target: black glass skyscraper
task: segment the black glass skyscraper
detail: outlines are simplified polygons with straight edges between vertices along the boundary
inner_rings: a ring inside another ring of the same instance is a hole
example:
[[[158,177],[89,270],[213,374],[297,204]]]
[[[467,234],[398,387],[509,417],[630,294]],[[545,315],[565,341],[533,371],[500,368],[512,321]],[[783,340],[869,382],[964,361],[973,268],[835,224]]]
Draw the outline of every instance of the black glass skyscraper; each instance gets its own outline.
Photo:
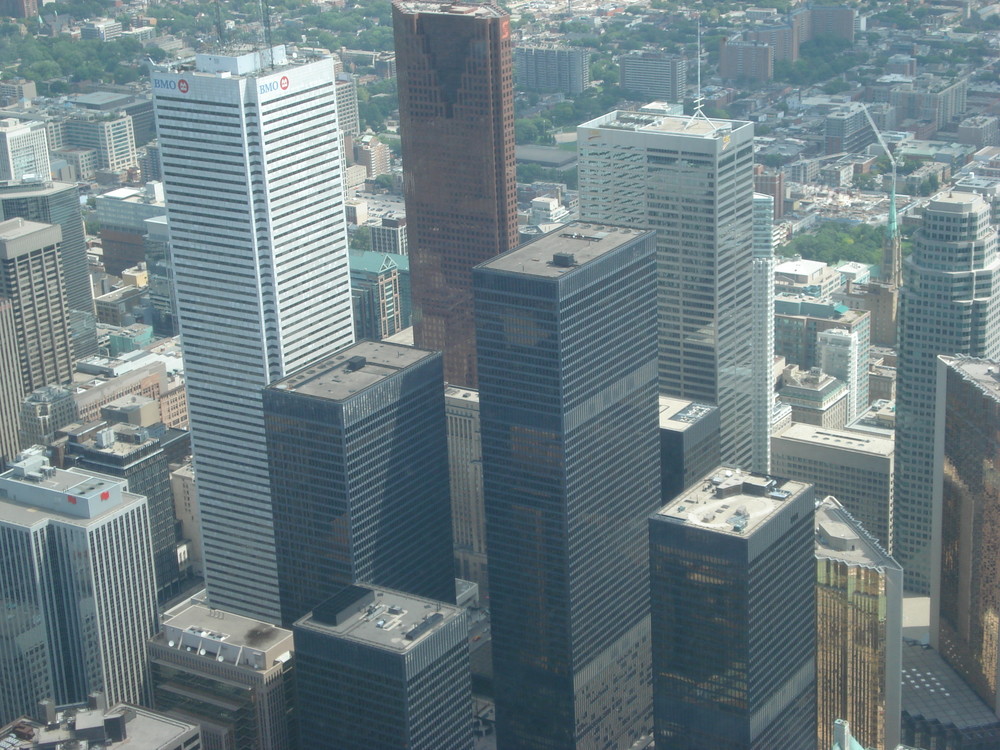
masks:
[[[815,619],[816,615],[813,488],[809,484],[754,475],[720,467],[654,514],[649,521],[650,584],[652,604],[652,653],[656,747],[671,750],[801,750],[816,747]]]
[[[590,224],[574,223],[473,269],[489,562],[498,747],[509,748],[626,748],[649,729],[651,709],[646,518],[658,504],[660,472],[657,385],[655,240],[653,233]]]
[[[263,399],[276,545],[282,622],[288,626],[345,586],[360,581],[446,602],[455,602],[454,572],[442,361],[441,354],[384,342],[360,342],[266,387]]]

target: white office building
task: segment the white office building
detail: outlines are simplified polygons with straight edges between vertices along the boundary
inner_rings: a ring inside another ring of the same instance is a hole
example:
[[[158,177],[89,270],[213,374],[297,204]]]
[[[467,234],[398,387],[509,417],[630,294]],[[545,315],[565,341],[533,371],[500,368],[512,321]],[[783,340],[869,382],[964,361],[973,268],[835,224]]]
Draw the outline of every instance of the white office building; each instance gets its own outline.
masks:
[[[862,330],[849,331],[845,329],[828,329],[817,333],[817,358],[819,367],[825,372],[846,383],[849,391],[849,399],[847,409],[847,423],[852,422],[869,408],[869,384],[868,373],[870,341]]]
[[[578,127],[580,207],[582,220],[657,231],[659,362],[660,391],[665,395],[719,406],[723,463],[750,468],[752,423],[751,394],[752,349],[753,123],[616,110]]]
[[[0,598],[3,614],[0,624],[0,726],[24,714],[34,714],[38,701],[50,699],[57,705],[85,702],[90,692],[102,691],[109,702],[148,703],[146,642],[157,629],[156,591],[146,497],[127,492],[125,481],[76,469],[54,469],[39,451],[24,453],[0,478]]]
[[[0,119],[0,180],[19,180],[27,176],[34,176],[47,181],[50,176],[50,163],[47,136],[44,122],[20,122],[13,118]]]
[[[202,523],[207,586],[211,605],[274,623],[280,617],[269,484],[260,388],[354,341],[333,59],[289,62],[281,46],[238,56],[198,55],[195,69],[154,71],[152,79],[168,211],[178,315],[184,348],[188,398]]]

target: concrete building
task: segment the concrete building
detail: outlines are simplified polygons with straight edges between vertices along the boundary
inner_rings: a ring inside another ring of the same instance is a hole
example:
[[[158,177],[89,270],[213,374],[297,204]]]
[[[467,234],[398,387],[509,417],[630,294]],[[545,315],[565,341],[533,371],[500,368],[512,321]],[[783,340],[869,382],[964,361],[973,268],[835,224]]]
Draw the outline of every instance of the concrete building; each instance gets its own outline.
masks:
[[[830,155],[844,152],[855,153],[863,151],[865,147],[877,140],[876,134],[869,124],[865,115],[863,103],[851,102],[836,108],[825,116],[825,142],[826,154]]]
[[[130,750],[135,747],[141,747],[145,750],[204,750],[212,746],[202,743],[202,735],[197,724],[178,720],[161,713],[133,705],[120,704],[109,709],[103,708],[103,697],[96,693],[84,705],[56,707],[51,701],[43,701],[36,718],[22,717],[0,730],[0,746],[7,750],[34,750],[38,748],[64,748],[71,747],[75,750]]]
[[[148,643],[153,699],[157,709],[173,717],[200,725],[205,746],[214,750],[283,750],[292,746],[295,735],[292,684],[294,669],[294,647],[292,632],[263,622],[208,607],[199,598],[184,601],[164,613],[160,629]]]
[[[336,89],[338,121],[341,132],[344,136],[357,136],[360,132],[360,125],[358,101],[356,77],[350,73],[338,72],[336,76]]]
[[[867,397],[866,375],[870,360],[871,315],[865,311],[853,310],[844,305],[783,294],[778,294],[775,299],[774,327],[775,331],[775,354],[805,370],[822,365],[822,356],[819,343],[821,333],[835,328],[856,336],[856,349],[858,356],[853,365],[856,379],[862,394],[859,404]]]
[[[117,277],[126,269],[147,261],[144,237],[148,230],[145,220],[167,216],[163,184],[159,182],[147,182],[144,188],[119,188],[97,196],[95,202],[103,250],[103,260],[106,272]]]
[[[897,341],[898,303],[899,289],[887,283],[879,283],[857,284],[849,280],[844,290],[834,292],[831,298],[834,303],[846,306],[854,310],[870,312],[870,341],[873,346],[895,348]]]
[[[956,79],[944,78],[929,74],[921,74],[911,81],[897,84],[891,87],[888,93],[888,101],[896,110],[898,120],[926,120],[933,124],[935,130],[960,117],[965,114],[968,84],[968,76],[960,76]]]
[[[114,172],[121,172],[137,165],[137,155],[131,115],[122,112],[114,113],[95,113],[82,111],[67,118],[62,124],[64,145],[87,149],[93,149],[96,153],[98,169]]]
[[[132,424],[115,422],[108,409],[104,410],[106,420],[99,429],[67,430],[69,438],[65,447],[67,464],[89,471],[123,479],[131,491],[147,498],[157,589],[160,601],[165,601],[179,593],[181,582],[177,553],[176,524],[169,475],[169,461],[172,453],[171,444],[180,440],[186,445],[189,441],[186,432],[167,429],[160,421],[160,407],[153,399],[143,398],[142,403],[148,417]],[[189,449],[185,447],[180,452],[187,453]]]
[[[938,380],[937,445],[943,468],[943,482],[935,501],[941,503],[940,561],[940,582],[932,580],[932,644],[992,711],[1000,709],[1000,626],[992,615],[1000,587],[994,552],[1000,527],[1000,491],[993,475],[1000,439],[1000,362],[979,359],[940,357]]]
[[[18,217],[35,222],[58,225],[62,235],[59,253],[65,287],[74,359],[97,353],[93,297],[90,279],[84,228],[77,185],[60,182],[11,181],[0,184],[0,219],[6,220]]]
[[[893,497],[894,443],[891,438],[851,431],[826,428],[800,423],[791,425],[772,437],[772,469],[777,475],[792,477],[813,484],[818,495],[835,495],[847,511],[885,548],[890,544]]]
[[[868,342],[861,331],[850,331],[839,328],[830,328],[817,333],[816,343],[818,366],[825,372],[841,380],[847,387],[849,394],[847,409],[847,423],[853,421],[869,408],[869,362],[870,358]]]
[[[445,386],[445,406],[447,425],[450,482],[452,506],[452,528],[455,558],[455,570],[459,578],[478,584],[481,599],[486,600],[489,596],[485,514],[479,402],[479,394],[476,390]]]
[[[44,385],[60,385],[71,381],[73,370],[73,352],[70,334],[68,305],[59,249],[62,237],[60,227],[16,218],[0,222],[0,295],[11,301],[18,346],[18,357],[22,386],[26,393]]]
[[[808,260],[797,256],[789,260],[784,260],[775,266],[775,291],[780,294],[809,296],[819,301],[827,298],[844,284],[841,274],[824,262]]]
[[[463,387],[476,387],[475,327],[473,322],[472,267],[518,245],[514,129],[513,77],[509,15],[493,3],[444,5],[426,0],[400,0],[393,4],[393,12],[402,148],[405,155],[404,182],[409,250],[412,260],[412,292],[414,343],[421,348],[444,351],[446,382]]]
[[[378,341],[391,336],[404,328],[402,296],[398,266],[388,254],[350,251],[349,256],[354,322],[357,339]]]
[[[620,77],[619,86],[629,92],[635,92],[645,99],[672,102],[684,102],[687,80],[688,60],[678,55],[667,54],[660,52],[633,52],[619,56]]]
[[[157,614],[155,584],[146,499],[125,491],[125,482],[77,470],[53,469],[39,451],[23,454],[0,478],[0,551],[5,573],[0,589],[0,597],[5,603],[5,636],[0,642],[0,664],[4,678],[0,683],[0,722],[33,712],[39,700],[50,699],[57,705],[85,701],[89,692],[102,691],[111,702],[148,703],[146,641],[155,631]]]
[[[722,41],[719,69],[719,73],[722,78],[729,80],[762,83],[769,81],[773,78],[774,48],[765,42],[747,41],[736,39]]]
[[[581,217],[585,220],[657,231],[659,378],[662,394],[719,406],[723,462],[749,467],[752,453],[752,397],[749,387],[752,359],[753,124],[746,122],[616,111],[578,127]],[[701,191],[694,204],[693,190]]]
[[[170,483],[174,506],[174,514],[180,526],[180,544],[186,553],[184,559],[179,561],[182,573],[190,572],[196,575],[203,575],[203,557],[201,533],[201,523],[193,463],[189,460],[179,464],[170,464]]]
[[[924,212],[922,226],[914,234],[914,250],[904,263],[905,283],[901,292],[896,413],[896,495],[892,554],[905,567],[907,588],[919,593],[929,593],[934,568],[932,540],[941,533],[935,522],[941,509],[934,502],[934,488],[941,483],[941,464],[934,462],[937,356],[960,354],[991,359],[1000,358],[1000,328],[995,324],[1000,316],[1000,257],[997,253],[997,231],[990,223],[990,207],[980,196],[966,193],[950,193],[931,199]]]
[[[371,179],[390,172],[391,154],[389,147],[378,140],[377,136],[369,133],[355,138],[353,143],[354,159],[355,163],[365,167],[367,179]]]
[[[958,128],[958,141],[963,144],[972,145],[978,148],[993,146],[1000,146],[1000,118],[995,116],[978,115],[962,120]]]
[[[272,506],[282,622],[290,625],[345,586],[360,582],[392,587],[442,601],[454,601],[455,593],[447,446],[441,354],[396,344],[363,340],[267,386],[262,397],[271,483],[281,500]]]
[[[359,585],[347,587],[295,623],[300,747],[335,747],[339,750],[370,750],[373,746],[386,750],[471,750],[473,744],[467,613],[464,609],[385,588]]]
[[[165,183],[178,314],[185,347],[185,372],[203,523],[207,585],[212,606],[271,622],[281,618],[260,388],[353,341],[346,229],[342,207],[341,160],[333,61],[328,58],[290,63],[282,46],[238,56],[199,55],[193,71],[154,71],[152,78]],[[191,137],[196,130],[208,141],[193,150]]]
[[[21,122],[12,118],[0,119],[0,180],[20,180],[27,176],[47,180],[50,175],[49,155],[46,131],[43,122]]]
[[[12,459],[21,447],[19,430],[21,405],[24,397],[24,393],[18,356],[17,330],[15,322],[13,304],[8,300],[0,297],[0,467],[6,467],[6,461]]]
[[[895,750],[900,739],[902,631],[903,621],[903,570],[848,512],[831,496],[817,505],[815,516],[816,598],[816,663],[818,748],[833,747],[835,720],[846,718],[859,745],[874,750]]]
[[[514,86],[519,90],[550,92],[560,92],[571,95],[579,94],[590,85],[590,71],[591,51],[585,48],[553,45],[540,47],[530,46],[521,46],[514,48],[513,55],[514,71]]]
[[[100,18],[83,22],[80,26],[80,38],[86,40],[97,40],[103,42],[111,41],[121,36],[122,32],[122,27],[121,23],[113,19],[105,18]]]
[[[719,464],[719,410],[713,406],[660,395],[659,400],[659,411],[661,474],[661,498],[663,503],[667,503]]]
[[[381,219],[381,224],[371,227],[372,252],[402,255],[408,255],[408,249],[405,216],[386,216]]]
[[[149,282],[147,287],[152,316],[152,323],[157,336],[165,337],[176,336],[178,331],[175,294],[172,263],[170,257],[169,229],[165,215],[144,220],[143,249]]]
[[[645,518],[660,502],[659,432],[657,415],[655,235],[650,232],[576,222],[474,269],[483,468],[498,746],[529,749],[562,746],[628,748],[649,731],[651,698],[648,653],[648,572],[645,568]]]
[[[778,393],[781,402],[792,408],[792,421],[829,428],[839,429],[845,427],[850,395],[845,384],[832,376],[823,372],[818,368],[804,370],[794,365],[788,365],[782,373],[782,381]]]
[[[808,748],[816,746],[816,563],[813,552],[813,489],[807,484],[719,467],[649,518],[654,710],[657,746],[687,750],[715,747],[769,750],[776,748]]]
[[[77,408],[73,393],[69,388],[61,386],[43,386],[33,391],[25,397],[20,406],[20,445],[25,448],[35,445],[47,445],[55,439],[56,431],[77,420]]]

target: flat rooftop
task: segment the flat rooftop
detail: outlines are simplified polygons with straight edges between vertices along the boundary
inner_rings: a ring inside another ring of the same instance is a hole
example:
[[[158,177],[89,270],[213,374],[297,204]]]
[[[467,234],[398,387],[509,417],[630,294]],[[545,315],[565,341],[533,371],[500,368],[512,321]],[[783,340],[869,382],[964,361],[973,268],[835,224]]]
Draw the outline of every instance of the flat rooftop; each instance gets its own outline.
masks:
[[[828,497],[817,504],[815,520],[815,553],[817,557],[841,560],[850,564],[868,567],[901,570],[900,566],[854,518],[832,497]]]
[[[661,429],[668,429],[678,432],[682,432],[717,410],[716,406],[660,395],[659,400],[659,425]]]
[[[509,15],[504,11],[494,4],[478,4],[457,2],[453,3],[431,2],[420,0],[397,0],[393,4],[405,13],[414,14],[454,15],[482,18],[497,18]]]
[[[266,657],[293,650],[291,631],[268,623],[229,612],[211,608],[197,600],[186,600],[164,614],[161,630],[152,640],[159,645],[198,654],[208,662],[223,662],[256,669],[267,669],[274,663]],[[260,657],[255,657],[247,651],[257,652]]]
[[[135,706],[120,704],[108,710],[81,708],[57,714],[58,723],[50,729],[31,718],[18,719],[0,731],[0,750],[18,750],[42,746],[54,747],[60,742],[76,748],[98,748],[114,750],[118,748],[161,748],[173,742],[179,742],[190,736],[197,726],[168,715]],[[109,739],[105,729],[105,719],[125,715],[126,740],[114,741]],[[85,733],[89,740],[79,738],[77,732]]]
[[[973,383],[985,394],[1000,402],[1000,362],[975,358],[951,357],[942,357],[942,359],[968,381]]]
[[[848,451],[854,451],[877,456],[889,457],[893,455],[895,444],[893,438],[828,428],[802,423],[794,423],[781,432],[773,437],[778,439],[808,443],[812,445],[821,445]]]
[[[464,615],[464,610],[452,605],[388,589],[358,585],[346,588],[297,622],[296,626],[332,635],[385,651],[402,654],[410,650],[430,633],[437,631],[449,622]]]
[[[728,137],[733,131],[749,124],[745,121],[714,119],[703,116],[697,117],[646,112],[624,111],[620,110],[580,125],[579,128],[606,128],[641,132],[662,133],[714,139]]]
[[[479,268],[546,278],[557,278],[591,262],[648,232],[640,230],[576,221],[568,224],[552,232],[481,264]]]
[[[929,721],[938,720],[945,726],[952,725],[961,730],[985,727],[1000,727],[1000,720],[953,669],[948,665],[936,650],[925,645],[906,641],[902,649],[902,681],[901,702],[902,710],[913,717],[920,716]]]
[[[342,400],[379,383],[397,374],[404,369],[436,355],[435,352],[383,341],[378,342],[362,341],[338,352],[270,385],[271,389],[331,400]]]
[[[714,472],[656,512],[655,516],[661,519],[733,536],[749,537],[789,501],[811,486],[807,483],[760,475],[719,466]]]

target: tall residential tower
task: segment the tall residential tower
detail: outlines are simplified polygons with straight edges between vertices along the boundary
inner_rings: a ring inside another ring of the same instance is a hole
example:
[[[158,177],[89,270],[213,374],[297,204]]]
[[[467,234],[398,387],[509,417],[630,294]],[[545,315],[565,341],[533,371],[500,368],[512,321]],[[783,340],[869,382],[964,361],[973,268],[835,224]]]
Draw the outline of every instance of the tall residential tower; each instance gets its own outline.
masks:
[[[211,605],[274,623],[280,618],[274,538],[261,397],[263,386],[352,342],[353,336],[333,60],[287,61],[283,46],[238,56],[198,55],[195,69],[155,71],[152,81],[168,208],[178,315],[184,344],[186,379],[203,529],[207,584]]]
[[[476,385],[476,364],[471,275],[472,267],[514,247],[518,243],[515,162],[512,51],[508,13],[492,3],[440,3],[423,0],[396,0],[393,9],[408,239],[412,273],[412,296],[415,345],[445,352],[445,380],[461,387]]]

